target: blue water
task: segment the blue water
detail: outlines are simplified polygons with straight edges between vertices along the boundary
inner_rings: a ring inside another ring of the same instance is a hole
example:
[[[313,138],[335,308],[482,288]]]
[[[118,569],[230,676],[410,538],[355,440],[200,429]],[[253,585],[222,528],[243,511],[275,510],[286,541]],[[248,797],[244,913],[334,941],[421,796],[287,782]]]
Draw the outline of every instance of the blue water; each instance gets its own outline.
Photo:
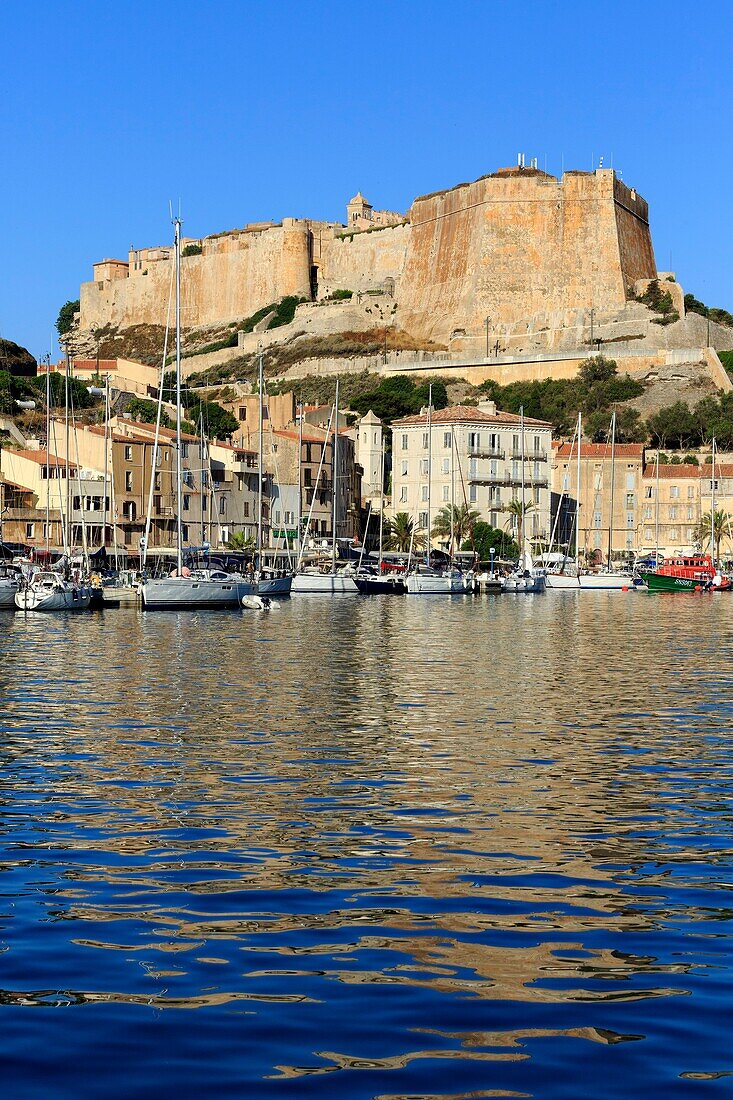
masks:
[[[153,614],[124,609],[85,615],[4,615],[0,620],[0,1085],[12,1100],[106,1097],[425,1098],[511,1097],[571,1098],[733,1096],[731,1031],[733,874],[733,758],[730,739],[733,599],[725,596],[548,593],[541,597],[294,599],[274,612]]]

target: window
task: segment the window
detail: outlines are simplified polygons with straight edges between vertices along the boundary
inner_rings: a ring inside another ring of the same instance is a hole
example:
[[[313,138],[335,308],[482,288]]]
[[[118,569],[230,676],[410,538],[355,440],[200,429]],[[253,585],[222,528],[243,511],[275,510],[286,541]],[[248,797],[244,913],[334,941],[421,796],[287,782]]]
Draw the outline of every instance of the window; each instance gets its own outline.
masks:
[[[187,542],[189,538],[189,529],[188,525],[184,524],[182,526],[182,539]]]
[[[653,486],[646,486],[645,489],[645,495],[646,499],[654,499],[654,490]]]
[[[444,438],[443,445],[445,449],[451,449],[452,436],[452,432],[444,432]]]
[[[533,489],[533,500],[536,505],[539,505],[540,501],[540,490],[538,486]]]
[[[633,491],[635,487],[635,478],[633,473],[628,473],[626,476],[626,491]]]
[[[468,432],[468,444],[469,450],[475,450],[479,448],[480,444],[480,433],[476,432]]]
[[[670,541],[679,541],[679,532],[677,528],[671,528],[669,535]]]
[[[418,526],[421,528],[426,529],[428,525],[428,512],[420,512],[418,519]]]
[[[428,449],[429,445],[429,432],[424,432],[422,439],[422,445],[424,449]]]
[[[428,461],[429,460],[425,459],[420,461],[420,473],[426,477],[429,471],[429,466]]]
[[[496,528],[498,524],[498,520],[497,513],[492,511],[490,514],[490,525]]]
[[[538,453],[541,451],[541,438],[538,436],[534,436],[534,451]]]
[[[122,508],[123,518],[130,520],[135,520],[136,516],[136,505],[134,501],[125,501]]]
[[[401,464],[401,477],[408,477],[408,462],[404,459]]]
[[[498,475],[498,462],[496,459],[492,459],[490,463],[490,476],[495,479]]]
[[[533,463],[533,478],[538,481],[540,477],[540,467],[538,462]]]
[[[73,509],[77,511],[81,509],[81,500],[80,496],[74,496],[72,500],[72,505]]]
[[[429,492],[429,488],[426,484],[421,487],[421,497],[422,501],[428,501]]]
[[[274,521],[276,525],[281,526],[281,513],[279,509],[274,511]]]
[[[294,512],[285,510],[284,515],[284,522],[287,526],[294,522]]]
[[[692,521],[695,517],[694,516],[694,509],[692,506],[688,506],[687,509],[687,519]]]
[[[239,407],[238,414],[238,420],[241,422],[245,422],[247,418],[247,411],[246,407]]]
[[[25,538],[31,540],[35,538],[35,523],[26,523],[25,526]]]
[[[402,485],[400,489],[400,502],[403,503],[407,502],[408,497],[407,492],[407,486]]]
[[[644,520],[651,520],[653,517],[653,511],[651,507],[646,507],[644,510]]]
[[[125,491],[129,492],[133,492],[133,475],[132,471],[125,471]]]
[[[687,487],[687,496],[688,500],[694,499],[695,493],[695,487],[691,485]]]
[[[243,501],[243,515],[245,518],[249,518],[250,512],[250,505],[248,501]]]
[[[124,457],[125,461],[132,461],[133,454],[133,450],[132,446],[125,445],[124,450]]]
[[[401,437],[401,450],[407,450],[408,446],[409,438],[407,433],[403,433]]]
[[[219,499],[219,514],[222,516],[226,515],[227,509],[227,501],[226,496],[222,495]]]
[[[679,487],[675,485],[670,486],[670,499],[678,499],[679,495]]]
[[[442,474],[450,474],[450,458],[443,458],[442,463]]]
[[[602,491],[603,477],[602,473],[596,473],[594,476],[593,483],[594,491]]]
[[[450,498],[450,486],[445,484],[442,488],[442,498],[444,502],[449,502]]]
[[[627,529],[633,529],[635,526],[635,518],[633,512],[627,512],[626,523]]]
[[[644,533],[644,537],[645,541],[650,542],[654,536],[654,532],[649,528],[645,528]]]
[[[204,497],[202,497],[202,512],[205,513],[207,512],[207,499],[204,495]]]
[[[182,445],[182,458],[187,459],[189,456],[189,444],[185,441]]]
[[[477,499],[477,487],[474,483],[469,486],[469,501],[472,503],[476,503]]]
[[[635,507],[635,496],[633,492],[626,493],[626,505],[627,509]]]
[[[601,527],[602,519],[601,513],[597,511],[593,513],[593,519],[594,527],[597,529]]]
[[[469,478],[476,478],[478,475],[478,467],[477,460],[474,456],[469,459],[469,470],[468,474]]]
[[[670,520],[676,520],[677,516],[678,510],[676,506],[670,506],[669,512],[669,516]]]
[[[161,486],[161,482],[160,473],[156,472],[154,476],[154,489],[160,492]]]
[[[183,494],[183,510],[185,511],[189,510],[190,506],[190,494]],[[160,497],[158,497],[157,500],[160,501]]]

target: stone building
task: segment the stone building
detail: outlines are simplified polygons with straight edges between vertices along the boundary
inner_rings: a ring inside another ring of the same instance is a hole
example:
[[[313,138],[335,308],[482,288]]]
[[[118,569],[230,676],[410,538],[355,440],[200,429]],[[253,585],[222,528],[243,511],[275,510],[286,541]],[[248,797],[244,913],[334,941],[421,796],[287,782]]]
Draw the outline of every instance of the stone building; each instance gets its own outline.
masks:
[[[525,417],[523,442],[520,416],[497,411],[495,402],[486,400],[476,406],[457,406],[432,411],[430,430],[427,411],[394,421],[392,427],[392,513],[405,512],[412,518],[421,533],[431,529],[438,511],[452,502],[478,511],[482,520],[516,535],[517,520],[505,512],[506,507],[521,496],[523,464],[527,514],[526,535],[531,540],[547,540],[550,516],[549,459],[551,447],[551,424]]]
[[[697,466],[693,464],[660,464],[657,475],[656,460],[646,462],[643,475],[639,539],[641,552],[649,552],[657,547],[664,556],[692,553],[702,548],[710,553],[710,541],[706,529],[701,533],[700,526],[703,518],[711,513],[713,468],[710,462]],[[715,509],[725,511],[733,518],[733,464],[715,462]],[[729,528],[721,543],[721,555],[730,558],[733,554],[733,532]]]
[[[375,210],[365,197],[359,192],[347,203],[347,228],[352,229],[369,229],[378,226],[386,226],[400,224],[406,220],[405,215],[391,211],[381,210]]]
[[[21,536],[13,541],[21,542],[35,550],[45,549],[47,543],[50,549],[61,550],[64,545],[63,530],[72,545],[82,546],[82,525],[84,525],[88,547],[92,550],[102,545],[105,486],[101,472],[84,468],[76,461],[70,461],[68,466],[63,458],[42,449],[4,447],[0,453],[0,478],[12,488],[5,499],[5,507],[12,509],[5,517],[15,524],[14,532]],[[46,509],[49,513],[49,528],[46,527]]]
[[[626,559],[634,553],[640,544],[645,448],[640,444],[616,444],[613,463],[610,443],[581,443],[580,472],[580,489],[578,493],[577,450],[571,443],[555,442],[550,469],[555,545],[569,545],[572,551],[575,544],[575,518],[576,500],[580,500],[579,519],[579,548],[582,555],[593,554],[598,561],[607,561],[609,545],[615,558]]]

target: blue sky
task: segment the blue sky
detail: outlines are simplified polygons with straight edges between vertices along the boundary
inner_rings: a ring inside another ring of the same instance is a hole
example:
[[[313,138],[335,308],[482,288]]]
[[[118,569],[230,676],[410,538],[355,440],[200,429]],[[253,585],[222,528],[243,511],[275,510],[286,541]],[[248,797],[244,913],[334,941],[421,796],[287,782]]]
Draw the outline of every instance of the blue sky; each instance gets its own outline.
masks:
[[[360,188],[376,206],[406,211],[414,196],[468,180],[515,161],[520,150],[551,172],[611,163],[649,202],[658,268],[675,270],[682,285],[709,303],[733,309],[731,189],[731,5],[723,4],[591,2],[433,3],[232,2],[228,0],[127,1],[6,0],[2,6],[3,58],[0,64],[0,231],[4,248],[0,289],[0,333],[41,355],[50,349],[58,306],[77,295],[95,260],[169,240],[168,201],[181,199],[186,235],[198,236],[257,220],[296,216],[341,219],[348,198]]]

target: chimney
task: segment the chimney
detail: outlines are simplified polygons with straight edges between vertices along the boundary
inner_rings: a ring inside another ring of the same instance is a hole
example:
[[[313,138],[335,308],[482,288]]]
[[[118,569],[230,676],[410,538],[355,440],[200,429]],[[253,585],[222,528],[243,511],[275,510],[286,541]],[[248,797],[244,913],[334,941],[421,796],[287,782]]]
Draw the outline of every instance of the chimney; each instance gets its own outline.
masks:
[[[485,399],[478,402],[478,410],[483,413],[493,416],[497,415],[497,408],[495,400]]]

